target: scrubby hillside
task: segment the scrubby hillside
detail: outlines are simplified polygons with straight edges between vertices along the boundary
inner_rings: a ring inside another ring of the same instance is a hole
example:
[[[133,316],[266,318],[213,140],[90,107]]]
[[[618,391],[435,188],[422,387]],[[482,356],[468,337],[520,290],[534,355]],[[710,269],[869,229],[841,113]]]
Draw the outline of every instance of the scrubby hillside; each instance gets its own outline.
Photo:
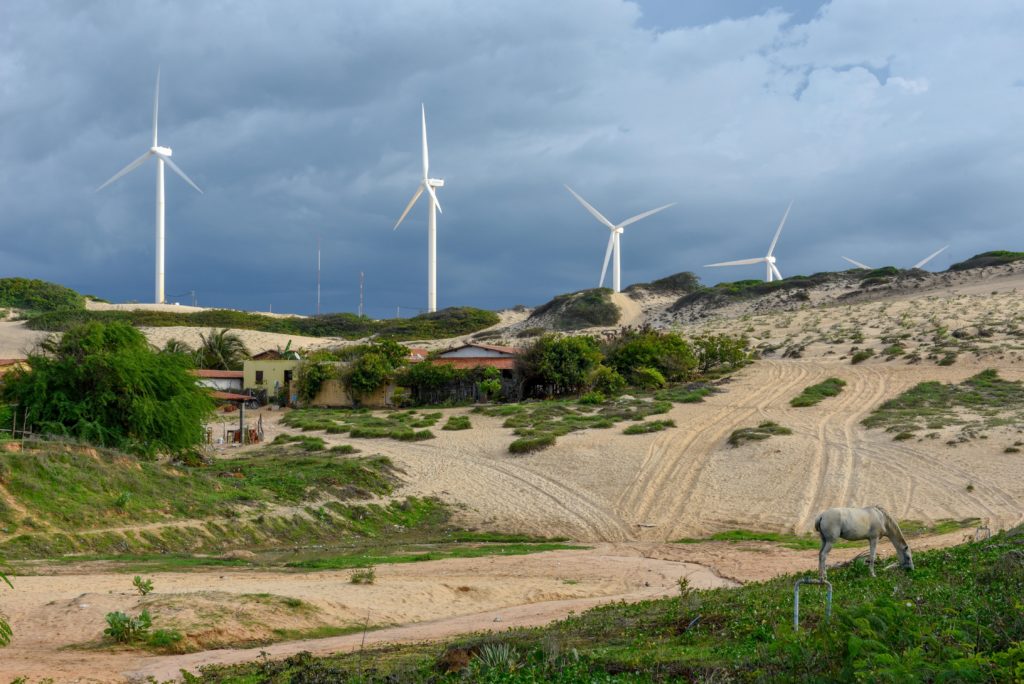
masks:
[[[578,330],[585,328],[617,325],[621,311],[611,300],[612,290],[605,288],[581,291],[557,296],[550,301],[536,308],[531,315],[522,325],[527,328],[541,328],[558,331]]]

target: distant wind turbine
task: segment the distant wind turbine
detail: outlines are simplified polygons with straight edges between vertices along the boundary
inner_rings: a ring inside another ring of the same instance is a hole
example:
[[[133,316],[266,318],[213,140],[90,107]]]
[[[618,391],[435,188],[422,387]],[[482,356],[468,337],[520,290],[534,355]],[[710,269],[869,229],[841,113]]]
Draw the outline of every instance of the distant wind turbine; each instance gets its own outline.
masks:
[[[610,234],[599,281],[599,289],[603,285],[610,258],[614,253],[613,272],[613,289],[616,293],[620,292],[620,273],[621,251],[620,242],[624,228],[642,219],[675,205],[673,202],[629,218],[617,224],[613,224],[570,187],[565,185],[566,189],[570,192],[583,207],[610,230]]]
[[[425,117],[425,105],[421,104],[422,126],[422,161],[423,177],[417,189],[393,229],[397,229],[424,191],[429,194],[428,209],[428,312],[436,312],[436,212],[443,212],[434,188],[444,187],[444,180],[429,178],[429,165],[426,122]]]
[[[160,71],[158,67],[154,100],[152,146],[145,153],[125,167],[103,184],[97,188],[98,192],[138,167],[151,157],[155,157],[157,161],[156,212],[155,303],[164,303],[165,258],[164,254],[165,232],[165,213],[164,168],[165,163],[197,191],[202,194],[202,190],[171,160],[172,152],[171,148],[158,146],[158,120],[160,77]]]
[[[776,258],[773,253],[793,203],[791,201],[784,214],[766,254],[764,257],[739,260],[705,265],[705,267],[715,267],[748,265],[762,263],[766,263],[766,282],[771,282],[776,279],[781,280],[784,278],[776,266]]]
[[[915,264],[910,268],[915,269],[920,269],[930,261],[947,249],[950,245],[946,245]],[[869,270],[873,270],[873,267],[852,259],[845,256],[840,257],[858,268]]]

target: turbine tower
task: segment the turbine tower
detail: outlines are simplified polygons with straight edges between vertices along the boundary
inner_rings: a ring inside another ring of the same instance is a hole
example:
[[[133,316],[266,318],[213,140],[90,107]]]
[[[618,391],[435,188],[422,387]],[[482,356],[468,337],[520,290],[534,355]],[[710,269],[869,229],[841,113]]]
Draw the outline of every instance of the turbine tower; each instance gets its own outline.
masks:
[[[705,265],[705,267],[716,267],[746,265],[762,263],[766,264],[766,282],[771,282],[776,279],[781,280],[784,278],[776,266],[776,258],[773,253],[793,203],[791,201],[784,214],[766,254],[764,257],[739,260]]]
[[[145,153],[122,169],[102,185],[97,188],[98,192],[138,167],[151,157],[155,157],[157,161],[156,190],[156,216],[155,303],[160,304],[164,303],[165,297],[164,293],[165,265],[164,249],[165,239],[165,213],[164,168],[165,163],[197,191],[202,194],[202,190],[171,160],[172,152],[171,148],[158,146],[158,122],[160,71],[158,67],[154,100],[152,146]]]
[[[930,261],[948,248],[950,245],[946,245],[915,264],[910,268],[915,269],[920,269]],[[842,256],[841,258],[859,268],[867,270],[873,270],[873,267],[867,265],[858,261]]]
[[[428,283],[427,294],[428,304],[427,308],[428,312],[436,312],[436,221],[438,212],[443,213],[434,188],[444,187],[444,180],[429,178],[429,163],[425,114],[425,105],[421,104],[422,138],[422,163],[423,177],[417,189],[393,229],[397,229],[424,191],[429,194],[428,207]]]
[[[566,189],[570,192],[583,207],[610,230],[610,234],[598,286],[602,288],[610,259],[614,253],[613,270],[613,292],[620,292],[620,270],[621,254],[620,247],[621,237],[625,227],[674,205],[674,202],[642,213],[627,219],[618,224],[613,224],[570,187],[565,185]]]

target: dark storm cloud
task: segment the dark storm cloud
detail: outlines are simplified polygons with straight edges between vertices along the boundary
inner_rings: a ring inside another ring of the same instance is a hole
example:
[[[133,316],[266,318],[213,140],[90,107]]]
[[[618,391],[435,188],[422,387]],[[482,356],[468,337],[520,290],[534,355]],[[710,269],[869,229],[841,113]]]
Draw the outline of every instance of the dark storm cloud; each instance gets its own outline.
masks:
[[[1019,247],[1024,99],[1020,4],[1009,0],[975,5],[877,0],[738,4],[603,0],[488,2],[238,2],[10,2],[0,6],[0,221],[7,237],[0,259],[4,273],[47,278],[114,299],[148,301],[152,295],[154,169],[150,163],[97,195],[92,190],[149,146],[154,70],[162,65],[160,142],[174,148],[174,158],[206,192],[201,196],[172,174],[167,177],[167,292],[197,290],[200,304],[307,312],[312,310],[316,236],[323,240],[323,309],[355,310],[359,271],[366,272],[368,312],[377,316],[425,304],[426,208],[421,203],[397,232],[390,229],[416,186],[419,169],[419,102],[427,103],[432,175],[446,179],[439,228],[439,304],[494,307],[544,301],[555,293],[595,286],[607,235],[561,187],[567,182],[614,221],[673,200],[678,206],[629,228],[623,238],[623,284],[692,269],[708,281],[759,276],[757,267],[706,271],[701,263],[762,255],[787,202],[796,201],[777,253],[784,275],[844,268],[840,253],[874,264],[909,264],[951,241],[938,266],[986,249]]]

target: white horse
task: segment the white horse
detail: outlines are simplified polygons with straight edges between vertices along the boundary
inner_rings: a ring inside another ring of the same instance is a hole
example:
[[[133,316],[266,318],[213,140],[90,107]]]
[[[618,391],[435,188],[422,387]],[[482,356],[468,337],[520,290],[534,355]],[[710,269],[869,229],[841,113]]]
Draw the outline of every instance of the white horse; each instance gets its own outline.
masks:
[[[821,537],[822,545],[819,554],[819,579],[826,580],[826,558],[834,543],[840,538],[848,540],[856,540],[869,539],[869,561],[871,576],[875,576],[876,547],[879,536],[885,536],[892,542],[903,568],[913,570],[913,562],[910,548],[903,535],[896,520],[887,512],[878,505],[864,508],[830,508],[819,514],[815,520],[815,529]]]

